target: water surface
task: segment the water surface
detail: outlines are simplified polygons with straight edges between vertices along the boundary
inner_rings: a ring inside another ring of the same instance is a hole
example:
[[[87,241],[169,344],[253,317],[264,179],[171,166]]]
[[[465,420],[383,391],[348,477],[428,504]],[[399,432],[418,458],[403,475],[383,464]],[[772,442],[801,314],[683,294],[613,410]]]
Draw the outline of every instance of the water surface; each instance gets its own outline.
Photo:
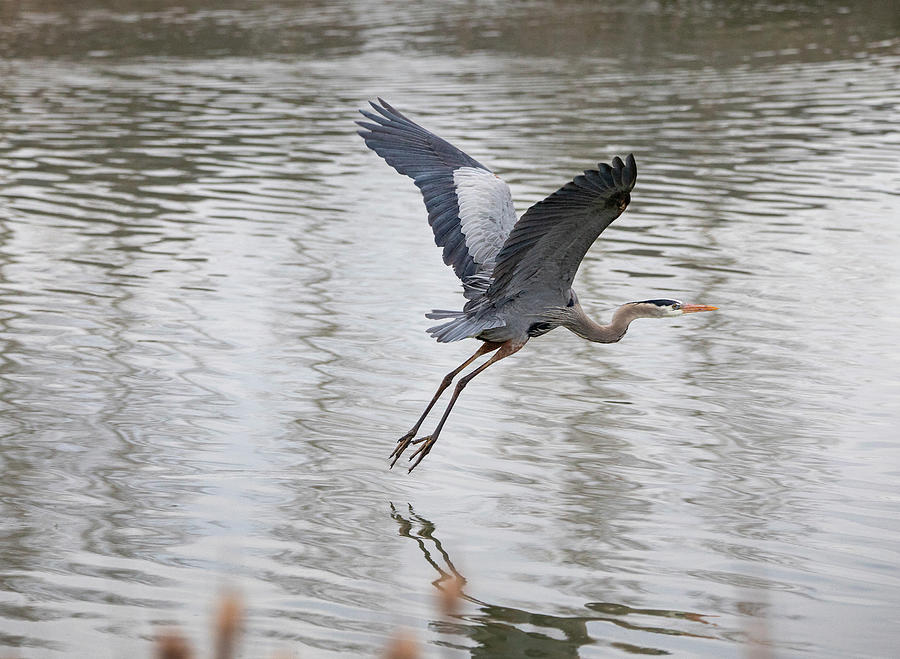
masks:
[[[402,627],[432,656],[745,656],[766,646],[777,656],[886,656],[896,648],[900,597],[900,451],[900,310],[900,167],[900,26],[892,3],[649,3],[633,9],[540,2],[513,5],[309,3],[76,3],[46,0],[2,4],[0,25],[0,651],[26,657],[147,655],[156,629],[175,623],[202,646],[213,601],[222,587],[238,588],[249,608],[244,642],[250,657],[285,649],[311,657],[376,656]],[[589,253],[575,283],[583,305],[601,319],[621,302],[664,296],[720,306],[721,312],[667,321],[639,321],[619,345],[593,345],[558,329],[482,375],[466,390],[435,450],[416,472],[387,471],[385,458],[447,372],[476,349],[468,342],[438,346],[425,333],[424,311],[459,305],[458,284],[434,247],[416,189],[366,149],[353,130],[357,107],[379,94],[494,169],[509,182],[520,212],[593,163],[634,152],[640,171],[631,206]],[[442,616],[434,595],[455,574],[465,579],[459,614]]]

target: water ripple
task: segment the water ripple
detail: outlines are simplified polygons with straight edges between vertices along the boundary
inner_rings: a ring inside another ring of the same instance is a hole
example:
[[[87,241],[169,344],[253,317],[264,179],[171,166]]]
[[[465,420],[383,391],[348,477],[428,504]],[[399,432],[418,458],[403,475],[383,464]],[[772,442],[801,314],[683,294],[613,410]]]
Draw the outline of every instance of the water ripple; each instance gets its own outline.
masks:
[[[504,7],[428,2],[413,12],[353,2],[157,7],[129,1],[114,9],[25,2],[0,6],[0,484],[0,648],[68,657],[100,646],[117,655],[142,650],[158,625],[180,624],[200,638],[206,625],[196,617],[224,583],[243,589],[252,613],[246,641],[261,653],[289,648],[319,656],[375,655],[401,625],[451,655],[605,656],[640,652],[714,656],[749,653],[764,636],[776,653],[840,656],[888,654],[896,644],[889,623],[897,607],[896,448],[900,317],[889,303],[900,295],[896,237],[898,46],[889,7],[823,9],[808,3],[602,6],[540,2]],[[616,346],[596,346],[556,331],[468,387],[436,451],[414,476],[384,469],[389,444],[409,426],[443,374],[472,351],[466,345],[437,346],[424,334],[426,310],[459,304],[458,283],[440,264],[415,189],[366,151],[352,130],[357,106],[381,94],[505,176],[520,212],[592,162],[635,152],[641,170],[631,208],[589,252],[575,284],[588,311],[607,318],[616,304],[663,294],[722,307],[719,313],[661,323],[642,321]],[[466,580],[460,615],[443,618],[431,605],[436,583],[455,573]]]

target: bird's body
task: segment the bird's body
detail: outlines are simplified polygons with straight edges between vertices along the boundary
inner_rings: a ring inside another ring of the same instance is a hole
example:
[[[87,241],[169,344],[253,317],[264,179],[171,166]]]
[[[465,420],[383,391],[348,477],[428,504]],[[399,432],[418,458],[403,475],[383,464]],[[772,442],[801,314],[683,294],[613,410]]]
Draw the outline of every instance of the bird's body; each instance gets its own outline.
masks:
[[[379,98],[380,104],[371,103],[373,111],[361,110],[369,122],[358,122],[365,143],[399,172],[411,177],[422,193],[437,245],[443,247],[444,262],[452,267],[462,282],[466,302],[461,310],[435,310],[426,316],[443,322],[427,330],[441,343],[476,337],[484,343],[472,357],[448,375],[414,427],[400,439],[392,455],[394,463],[411,443],[423,443],[412,456],[411,472],[432,448],[459,394],[471,378],[495,362],[518,351],[530,339],[562,326],[590,341],[610,343],[620,340],[632,321],[641,317],[662,317],[715,309],[666,299],[629,303],[617,309],[609,326],[597,324],[585,314],[571,286],[577,270],[588,249],[604,229],[626,209],[638,174],[634,157],[614,158],[611,165],[600,163],[597,170],[587,170],[542,201],[532,206],[517,220],[509,188],[498,176],[462,151],[413,122]],[[414,440],[415,434],[443,391],[461,371],[480,356],[494,352],[490,359],[461,379],[433,435]]]

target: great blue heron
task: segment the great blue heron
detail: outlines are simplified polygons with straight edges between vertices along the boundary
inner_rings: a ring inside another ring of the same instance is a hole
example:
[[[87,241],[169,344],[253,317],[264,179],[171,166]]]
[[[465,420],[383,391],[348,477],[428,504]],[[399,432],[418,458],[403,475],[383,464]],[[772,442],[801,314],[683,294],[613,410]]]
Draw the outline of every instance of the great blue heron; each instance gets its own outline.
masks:
[[[357,121],[364,142],[398,172],[411,177],[423,196],[437,245],[443,247],[443,259],[461,280],[466,303],[461,311],[434,310],[425,316],[446,321],[427,330],[440,343],[472,337],[484,342],[474,355],[444,377],[437,391],[414,426],[399,441],[390,456],[392,467],[410,444],[422,444],[410,457],[410,472],[430,453],[459,395],[471,379],[491,365],[521,349],[530,338],[540,336],[560,326],[591,342],[610,343],[620,341],[634,319],[671,317],[717,309],[708,305],[685,304],[673,299],[655,299],[623,304],[615,311],[609,325],[597,324],[585,314],[571,285],[582,258],[600,233],[626,209],[638,173],[633,155],[599,164],[597,170],[588,170],[530,208],[517,220],[509,187],[487,167],[409,119],[380,98],[370,110],[359,110],[369,121]],[[433,433],[414,440],[427,415],[456,376],[479,357],[494,352],[489,359],[459,380],[447,406]]]

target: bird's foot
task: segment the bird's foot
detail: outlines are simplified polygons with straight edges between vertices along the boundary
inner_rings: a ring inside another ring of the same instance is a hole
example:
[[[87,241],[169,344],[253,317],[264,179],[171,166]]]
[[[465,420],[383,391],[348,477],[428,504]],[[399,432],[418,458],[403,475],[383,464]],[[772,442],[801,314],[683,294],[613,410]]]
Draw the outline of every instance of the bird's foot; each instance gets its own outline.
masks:
[[[419,438],[412,443],[420,443],[424,442],[409,458],[410,461],[414,461],[407,473],[411,473],[426,456],[427,456],[437,439],[437,435],[433,434]]]
[[[393,459],[389,467],[392,468],[402,454],[411,443],[414,443],[413,439],[418,429],[414,428],[397,440],[397,444],[388,459]]]

